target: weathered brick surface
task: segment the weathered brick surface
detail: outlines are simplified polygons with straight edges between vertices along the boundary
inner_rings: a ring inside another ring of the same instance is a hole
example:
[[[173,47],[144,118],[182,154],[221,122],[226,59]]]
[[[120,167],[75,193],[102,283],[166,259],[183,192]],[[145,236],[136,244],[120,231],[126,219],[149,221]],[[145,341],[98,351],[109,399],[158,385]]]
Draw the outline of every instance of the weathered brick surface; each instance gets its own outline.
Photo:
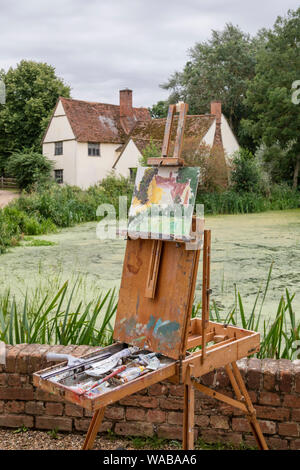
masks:
[[[7,346],[7,365],[0,370],[0,427],[33,427],[41,429],[57,429],[65,431],[74,431],[87,432],[93,412],[70,403],[66,403],[60,397],[34,388],[32,384],[32,373],[50,365],[46,360],[47,351],[67,352],[78,356],[91,353],[97,349],[89,346],[70,346],[24,345]],[[243,359],[237,363],[245,382],[250,396],[256,410],[257,417],[268,444],[273,449],[300,449],[300,367],[287,360],[271,360]],[[151,436],[155,434],[162,438],[182,439],[183,413],[183,386],[165,381],[154,385],[134,395],[123,398],[120,402],[106,408],[100,432],[111,430],[119,435],[129,436]],[[199,437],[208,442],[228,442],[238,445],[242,443],[255,447],[256,443],[250,431],[249,424],[242,411],[205,395],[195,389],[195,438]],[[200,382],[230,397],[234,396],[224,369],[219,369],[200,378]]]

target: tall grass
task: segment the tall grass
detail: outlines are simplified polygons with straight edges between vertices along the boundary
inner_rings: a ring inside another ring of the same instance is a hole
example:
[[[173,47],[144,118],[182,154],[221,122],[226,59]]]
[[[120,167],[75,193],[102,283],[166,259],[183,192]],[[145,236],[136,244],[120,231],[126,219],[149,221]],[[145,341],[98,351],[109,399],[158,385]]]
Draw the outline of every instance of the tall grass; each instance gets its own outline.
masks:
[[[197,197],[197,204],[204,204],[204,209],[206,214],[211,214],[215,215],[220,214],[237,214],[254,213],[272,210],[277,210],[294,209],[300,207],[300,192],[292,189],[286,185],[274,185],[269,195],[268,196],[255,192],[238,192],[231,190],[220,192],[208,193],[210,192],[198,192]]]
[[[66,281],[53,296],[52,288],[42,297],[40,289],[25,295],[24,300],[18,303],[9,291],[0,296],[0,339],[8,344],[29,343],[54,344],[68,345],[68,344],[105,346],[113,342],[113,323],[117,305],[115,290],[110,290],[100,295],[93,303],[75,299],[79,280],[70,285]],[[235,325],[261,333],[261,347],[257,357],[262,358],[278,358],[294,359],[297,343],[300,339],[300,320],[296,318],[292,303],[295,295],[291,295],[287,289],[280,299],[274,320],[268,319],[262,314],[271,278],[273,264],[271,264],[265,286],[259,289],[249,315],[246,314],[241,294],[235,286],[234,303],[228,312],[222,312],[214,300],[210,309],[210,320],[222,323]],[[192,317],[199,316],[201,309],[201,303],[193,305]]]
[[[59,344],[65,345],[72,344],[80,344],[105,346],[112,343],[113,328],[112,322],[116,309],[116,301],[115,290],[110,290],[100,296],[94,303],[90,302],[84,306],[82,301],[74,305],[73,298],[76,287],[76,282],[71,289],[66,281],[53,298],[48,293],[37,304],[36,297],[29,299],[26,294],[23,304],[17,303],[14,297],[12,299],[9,291],[0,297],[0,339],[8,344],[28,343]]]

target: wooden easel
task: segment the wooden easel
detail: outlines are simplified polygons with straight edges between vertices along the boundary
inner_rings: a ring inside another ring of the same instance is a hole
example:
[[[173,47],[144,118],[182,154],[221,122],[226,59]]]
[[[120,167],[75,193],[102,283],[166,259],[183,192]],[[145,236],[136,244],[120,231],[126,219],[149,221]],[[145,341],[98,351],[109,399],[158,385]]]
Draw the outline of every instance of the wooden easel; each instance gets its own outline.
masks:
[[[164,355],[168,360],[163,367],[91,399],[80,396],[61,384],[44,380],[41,376],[45,371],[34,373],[34,384],[46,391],[59,394],[69,401],[94,412],[86,437],[83,450],[91,449],[103,419],[106,406],[163,380],[184,384],[183,448],[190,451],[194,446],[194,389],[237,408],[244,412],[260,449],[267,449],[267,445],[256,418],[254,408],[236,363],[238,359],[251,355],[259,350],[260,337],[258,333],[209,321],[210,273],[210,258],[211,236],[210,230],[205,230],[203,248],[202,305],[202,318],[191,318],[197,272],[200,254],[200,249],[186,250],[184,242],[141,239],[127,241],[114,335],[115,344],[135,344]],[[184,162],[180,157],[182,148],[184,127],[188,106],[184,103],[169,106],[161,158],[150,158],[147,164],[155,166],[183,166]],[[237,399],[230,398],[199,383],[197,378],[219,367],[225,367]],[[179,112],[178,125],[173,157],[168,157],[173,119],[176,111]],[[159,321],[163,325],[172,325],[175,319],[178,324],[177,330],[171,334],[157,335]],[[193,352],[189,351],[194,348],[202,348]],[[197,222],[193,219],[193,231]],[[55,370],[56,365],[46,370]]]

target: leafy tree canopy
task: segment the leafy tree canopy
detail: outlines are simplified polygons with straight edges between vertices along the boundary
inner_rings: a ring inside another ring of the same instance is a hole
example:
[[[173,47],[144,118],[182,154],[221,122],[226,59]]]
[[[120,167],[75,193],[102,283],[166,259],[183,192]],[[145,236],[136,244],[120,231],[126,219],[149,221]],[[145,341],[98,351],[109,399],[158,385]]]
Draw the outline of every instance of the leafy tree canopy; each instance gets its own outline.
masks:
[[[6,172],[11,176],[16,178],[18,185],[21,189],[28,189],[34,185],[37,187],[45,184],[50,180],[53,167],[53,162],[49,160],[43,155],[31,149],[25,149],[22,151],[17,151],[11,154],[6,165]]]
[[[15,68],[11,68],[6,72],[0,70],[0,78],[4,81],[6,88],[6,105],[0,105],[0,157],[7,156],[13,151],[20,150],[24,147],[32,148],[33,146],[35,150],[40,150],[41,139],[52,111],[59,96],[70,97],[70,87],[66,85],[61,79],[56,76],[54,67],[47,64],[32,61],[22,60]]]
[[[240,118],[246,115],[246,108],[244,102],[248,80],[253,78],[255,71],[255,56],[257,48],[263,39],[263,35],[252,40],[249,35],[242,32],[238,27],[227,23],[225,29],[221,32],[213,30],[211,38],[207,41],[197,43],[189,52],[190,59],[186,64],[182,72],[175,72],[166,83],[160,86],[170,91],[169,102],[173,103],[182,100],[189,104],[189,113],[198,114],[209,112],[211,100],[221,100],[224,113],[227,117],[234,130],[238,133]]]
[[[163,118],[167,117],[168,109],[168,102],[166,101],[160,100],[162,101],[159,101],[155,104],[152,107],[148,108],[152,118]]]
[[[244,130],[258,142],[262,140],[268,147],[278,143],[282,148],[287,148],[286,156],[293,164],[293,186],[297,187],[300,164],[300,105],[292,98],[295,91],[293,85],[300,77],[300,8],[295,11],[289,10],[286,17],[278,17],[272,30],[265,32],[266,41],[264,47],[261,47],[257,54],[256,74],[249,85],[245,102],[251,114],[242,123]]]

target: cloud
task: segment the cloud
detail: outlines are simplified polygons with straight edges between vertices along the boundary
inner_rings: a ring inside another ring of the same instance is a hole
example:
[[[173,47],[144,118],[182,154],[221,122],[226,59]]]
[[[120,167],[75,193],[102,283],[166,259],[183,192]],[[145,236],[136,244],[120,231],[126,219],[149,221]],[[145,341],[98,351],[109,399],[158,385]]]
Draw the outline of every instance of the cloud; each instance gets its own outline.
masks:
[[[227,21],[237,24],[245,31],[254,34],[262,27],[271,27],[277,16],[286,14],[288,8],[294,9],[298,7],[297,0],[253,0],[249,3],[236,0],[167,0],[80,0],[26,0],[0,0],[0,20],[1,42],[0,68],[7,70],[10,66],[14,66],[22,59],[30,59],[46,62],[54,66],[57,72],[72,88],[72,96],[76,98],[114,103],[118,103],[118,89],[125,87],[134,89],[134,105],[139,106],[149,106],[155,102],[166,97],[167,93],[159,88],[159,84],[165,81],[176,70],[180,70],[188,59],[187,50],[197,41],[209,39],[211,29],[221,30]]]

